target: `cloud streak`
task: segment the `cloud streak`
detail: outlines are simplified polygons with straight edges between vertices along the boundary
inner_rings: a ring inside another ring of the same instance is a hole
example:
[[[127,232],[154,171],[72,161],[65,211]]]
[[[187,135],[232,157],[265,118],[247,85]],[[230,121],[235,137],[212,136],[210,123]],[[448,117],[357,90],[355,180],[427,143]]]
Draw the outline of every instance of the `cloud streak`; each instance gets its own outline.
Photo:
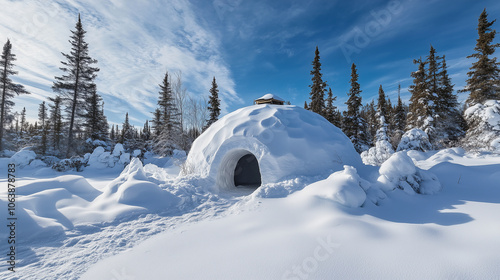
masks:
[[[105,102],[105,111],[111,123],[122,123],[126,111],[137,120],[150,119],[157,100],[158,86],[167,70],[171,73],[182,71],[184,85],[193,96],[207,95],[213,75],[217,78],[222,102],[223,111],[232,104],[241,102],[236,90],[230,69],[220,54],[220,44],[218,38],[198,22],[197,18],[189,1],[184,0],[162,1],[102,1],[98,0],[82,1],[78,0],[58,1],[16,1],[0,0],[0,6],[5,7],[0,14],[0,41],[10,38],[13,44],[13,50],[19,60],[15,63],[20,75],[14,78],[19,82],[27,84],[33,95],[16,98],[16,110],[27,106],[31,119],[36,118],[36,106],[47,97],[55,95],[50,89],[55,76],[63,74],[58,68],[63,57],[60,52],[69,52],[70,46],[68,40],[76,22],[77,14],[81,13],[90,55],[98,61],[99,72],[97,82],[98,90]],[[136,120],[135,125],[143,125]]]

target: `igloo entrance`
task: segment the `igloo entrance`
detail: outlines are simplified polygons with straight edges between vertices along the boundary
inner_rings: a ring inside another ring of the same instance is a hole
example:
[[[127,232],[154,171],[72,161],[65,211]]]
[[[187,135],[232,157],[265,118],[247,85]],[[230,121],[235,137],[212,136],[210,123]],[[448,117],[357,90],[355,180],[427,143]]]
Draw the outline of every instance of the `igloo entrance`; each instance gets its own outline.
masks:
[[[230,151],[226,152],[224,156],[218,165],[217,172],[217,184],[219,188],[225,192],[232,193],[238,193],[242,191],[247,192],[252,192],[262,184],[262,176],[260,170],[260,162],[254,154],[244,149],[235,149]]]
[[[257,159],[253,154],[246,154],[239,159],[236,165],[234,172],[234,185],[237,187],[258,188],[261,184],[261,175]]]

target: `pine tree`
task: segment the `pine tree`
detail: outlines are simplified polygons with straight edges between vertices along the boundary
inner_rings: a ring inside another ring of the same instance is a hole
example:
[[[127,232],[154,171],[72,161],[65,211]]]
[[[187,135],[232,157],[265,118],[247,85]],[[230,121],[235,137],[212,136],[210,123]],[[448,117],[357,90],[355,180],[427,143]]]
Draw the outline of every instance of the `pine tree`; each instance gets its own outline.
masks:
[[[60,94],[62,102],[66,105],[66,110],[68,114],[68,136],[66,157],[69,157],[72,149],[74,149],[73,142],[75,132],[79,129],[75,126],[77,120],[84,110],[84,103],[88,96],[96,91],[96,86],[94,82],[99,68],[91,67],[98,61],[91,58],[88,54],[88,45],[85,41],[85,31],[82,26],[81,20],[79,14],[78,21],[75,27],[75,31],[71,31],[72,35],[70,38],[71,50],[69,54],[62,53],[67,61],[60,61],[64,66],[60,68],[65,74],[56,78],[52,88],[54,92]]]
[[[459,92],[469,92],[470,94],[466,102],[470,107],[478,103],[483,103],[489,99],[493,99],[500,100],[500,75],[499,62],[497,62],[497,57],[493,56],[495,49],[499,47],[500,44],[492,44],[496,34],[496,30],[492,30],[491,27],[496,20],[488,21],[486,9],[484,9],[479,18],[478,23],[478,37],[474,50],[476,51],[471,55],[467,56],[467,58],[475,58],[477,61],[472,64],[471,71],[467,73],[468,78],[466,87]]]
[[[218,96],[218,92],[219,92],[215,77],[214,77],[212,82],[212,86],[210,90],[210,94],[208,104],[209,104],[208,109],[210,113],[210,117],[207,121],[206,128],[207,128],[211,125],[218,120],[220,113],[220,100]]]
[[[336,113],[337,111],[337,107],[333,105],[333,101],[335,101],[337,97],[333,97],[333,94],[331,88],[329,88],[326,101],[325,114],[325,118],[331,123],[335,125],[337,124],[334,124],[338,121],[336,119],[337,117]]]
[[[159,108],[158,108],[154,111],[152,123],[153,135],[155,138],[160,136],[162,124],[161,119],[161,112]]]
[[[141,137],[144,141],[146,141],[150,140],[151,136],[151,133],[149,123],[147,119],[142,130]]]
[[[48,99],[54,104],[49,104],[50,110],[50,120],[49,122],[51,126],[51,138],[53,148],[56,153],[59,149],[62,136],[63,123],[62,119],[61,106],[62,100],[60,96],[55,96],[57,97]]]
[[[437,95],[434,101],[434,108],[436,123],[436,133],[439,139],[434,141],[434,145],[440,148],[444,145],[445,146],[455,142],[464,135],[464,121],[459,109],[459,104],[457,100],[457,96],[453,93],[453,85],[448,75],[445,55],[441,56],[440,70],[437,74],[438,86]]]
[[[413,83],[409,89],[410,93],[412,94],[410,98],[409,112],[407,118],[407,130],[414,128],[418,128],[424,130],[430,137],[433,133],[433,113],[431,105],[431,95],[428,87],[425,63],[420,59],[414,60],[414,64],[418,64],[418,70],[410,75],[414,78]]]
[[[406,125],[406,112],[405,107],[401,99],[400,94],[400,84],[398,87],[398,99],[397,104],[394,109],[393,122],[393,131],[391,135],[391,143],[393,147],[393,148],[397,148],[403,134],[404,134]]]
[[[379,117],[383,117],[385,118],[388,113],[387,103],[386,100],[385,93],[382,87],[382,85],[380,85],[379,88],[377,104],[377,113]]]
[[[429,100],[435,103],[439,90],[438,77],[438,73],[439,63],[437,62],[436,51],[432,45],[431,44],[429,54],[426,59],[426,63],[428,66],[426,77],[427,88],[429,92],[430,96],[429,95]]]
[[[312,76],[312,83],[309,87],[311,88],[310,97],[311,101],[309,105],[309,110],[324,116],[324,106],[325,108],[324,96],[326,89],[326,83],[322,79],[321,67],[319,51],[317,46],[315,52],[315,57],[312,63],[314,69],[310,73]]]
[[[343,119],[343,130],[345,134],[349,137],[351,141],[354,145],[355,149],[359,152],[363,151],[366,147],[365,138],[366,140],[366,135],[364,131],[364,121],[360,115],[360,110],[362,103],[360,86],[358,82],[358,76],[355,63],[353,63],[351,67],[351,79],[350,81],[351,87],[348,94],[349,97],[346,103],[347,107],[347,110]]]
[[[27,128],[26,115],[26,109],[24,106],[23,109],[21,112],[20,130],[20,132],[22,136],[23,132],[27,132]]]
[[[127,111],[124,122],[122,126],[122,129],[120,137],[120,143],[124,144],[128,148],[130,148],[131,142],[133,142],[135,134],[135,130],[130,124],[129,119],[129,115]]]
[[[2,96],[1,95],[0,114],[0,154],[3,150],[4,134],[5,125],[13,118],[10,114],[10,111],[14,103],[11,99],[14,97],[14,94],[18,95],[22,94],[26,94],[30,93],[26,91],[22,85],[13,83],[10,77],[17,74],[17,71],[13,70],[14,65],[13,63],[16,59],[14,54],[12,52],[12,46],[9,39],[3,47],[2,54],[0,58],[0,89]]]
[[[158,105],[160,126],[158,126],[154,129],[160,134],[154,139],[154,146],[153,148],[155,152],[161,155],[170,155],[174,149],[179,147],[182,137],[178,119],[179,115],[172,92],[167,71],[160,87]]]
[[[306,100],[304,103],[304,109],[309,110],[309,108]]]
[[[48,133],[49,125],[47,119],[48,121],[48,116],[47,112],[48,110],[44,100],[40,105],[39,108],[38,117],[41,124],[41,134],[40,151],[42,155],[45,154],[48,146]]]
[[[116,126],[112,125],[110,133],[110,140],[113,142],[115,142],[116,138],[115,130],[114,127]]]
[[[103,112],[103,102],[101,97],[95,90],[86,96],[86,101],[84,104],[84,113],[82,114],[83,120],[83,126],[85,130],[86,137],[91,139],[92,141],[97,140],[107,141],[107,137],[109,126],[107,122],[107,119]]]

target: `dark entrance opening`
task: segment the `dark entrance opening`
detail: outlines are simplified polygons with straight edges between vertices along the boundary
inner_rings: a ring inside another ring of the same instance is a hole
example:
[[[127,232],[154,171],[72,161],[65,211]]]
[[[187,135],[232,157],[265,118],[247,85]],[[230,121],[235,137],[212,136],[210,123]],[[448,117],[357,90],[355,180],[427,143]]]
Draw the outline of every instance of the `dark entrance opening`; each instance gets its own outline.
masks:
[[[234,175],[234,185],[237,187],[247,187],[256,188],[260,187],[261,183],[261,176],[259,167],[258,162],[256,158],[253,154],[247,154],[240,158],[235,168]]]

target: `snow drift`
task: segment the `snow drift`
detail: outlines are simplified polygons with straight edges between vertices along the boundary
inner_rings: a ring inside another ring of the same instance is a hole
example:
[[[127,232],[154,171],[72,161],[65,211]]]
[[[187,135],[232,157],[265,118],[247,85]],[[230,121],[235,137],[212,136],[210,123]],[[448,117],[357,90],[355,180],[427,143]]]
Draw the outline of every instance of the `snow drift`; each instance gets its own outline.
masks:
[[[240,109],[227,115],[212,125],[194,142],[184,167],[183,174],[193,174],[214,180],[218,189],[230,189],[235,187],[235,174],[248,172],[239,168],[239,161],[244,157],[250,161],[256,160],[260,174],[253,174],[261,177],[261,184],[276,183],[283,180],[303,176],[312,176],[342,170],[344,165],[357,167],[362,165],[361,158],[343,132],[319,115],[296,106],[266,105],[255,105]]]

